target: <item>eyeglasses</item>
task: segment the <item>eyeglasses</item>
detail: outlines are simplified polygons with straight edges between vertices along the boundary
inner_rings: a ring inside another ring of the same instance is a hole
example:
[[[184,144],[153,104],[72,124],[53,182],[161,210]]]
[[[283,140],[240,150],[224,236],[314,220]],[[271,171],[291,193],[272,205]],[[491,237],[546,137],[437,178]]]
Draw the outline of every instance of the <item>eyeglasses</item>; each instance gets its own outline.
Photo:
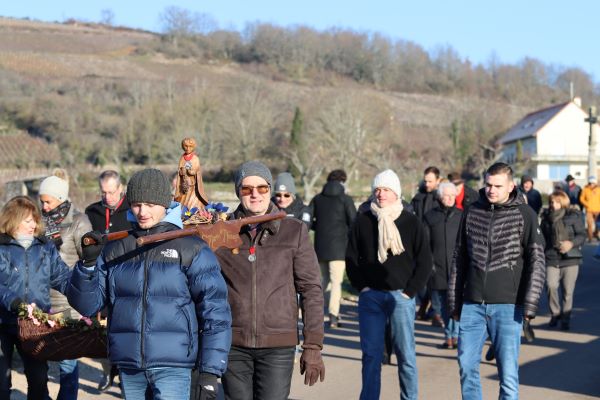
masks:
[[[243,185],[245,186],[241,186],[240,191],[240,195],[244,196],[248,196],[252,194],[254,189],[256,189],[259,194],[264,194],[268,193],[270,189],[269,185],[248,186]]]
[[[282,198],[280,197],[286,198],[290,198],[292,195],[289,193],[277,193],[276,192],[275,197]]]

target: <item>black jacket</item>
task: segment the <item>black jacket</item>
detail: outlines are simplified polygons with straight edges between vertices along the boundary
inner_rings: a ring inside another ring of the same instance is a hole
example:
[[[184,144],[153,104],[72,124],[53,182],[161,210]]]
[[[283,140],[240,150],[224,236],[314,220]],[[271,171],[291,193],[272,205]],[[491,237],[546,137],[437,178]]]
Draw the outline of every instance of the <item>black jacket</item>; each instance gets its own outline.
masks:
[[[478,200],[479,196],[478,192],[464,184],[463,186],[464,190],[463,205],[463,209],[467,208]]]
[[[109,233],[133,229],[132,228],[132,224],[127,220],[127,213],[130,208],[126,198],[117,209],[109,211]],[[99,201],[90,205],[84,210],[89,219],[93,230],[106,233],[106,207]]]
[[[495,304],[515,304],[524,305],[525,316],[534,317],[537,310],[540,295],[544,285],[545,273],[544,241],[537,223],[537,217],[515,188],[506,203],[499,205],[490,204],[485,195],[484,189],[480,189],[480,199],[463,213],[452,265],[448,293],[448,306],[451,313],[460,313],[464,301]]]
[[[463,211],[455,207],[446,207],[440,205],[429,211],[425,216],[425,225],[428,234],[429,242],[433,257],[433,272],[429,282],[430,288],[434,290],[447,290],[450,269],[458,232]]]
[[[345,257],[348,233],[356,214],[356,208],[351,198],[345,194],[344,187],[339,181],[330,181],[325,184],[321,193],[314,197],[309,206],[311,211],[313,223],[311,227],[315,232],[315,249],[318,259],[322,261],[343,260]]]
[[[300,197],[296,196],[292,203],[286,208],[281,208],[281,210],[286,212],[288,217],[292,217],[300,220],[305,223],[308,229],[310,229],[312,221],[312,217],[310,207],[305,205]],[[277,204],[273,197],[272,202],[275,204]]]
[[[547,266],[557,266],[562,267],[576,265],[580,264],[582,259],[581,246],[585,243],[586,232],[582,215],[580,211],[575,209],[567,209],[563,220],[569,237],[569,241],[573,242],[573,250],[565,254],[560,254],[554,247],[552,241],[552,234],[553,228],[550,219],[550,210],[545,210],[542,216],[542,220],[540,225],[545,241],[545,254]],[[569,256],[574,254],[578,253],[576,257]]]
[[[411,201],[411,205],[415,213],[422,223],[426,213],[438,205],[438,200],[437,190],[430,192],[426,192],[423,186],[421,186],[418,192]]]
[[[372,212],[359,213],[352,228],[346,254],[346,268],[351,284],[359,291],[366,287],[378,290],[392,290],[403,289],[405,294],[412,297],[425,286],[432,268],[432,260],[425,229],[414,214],[403,210],[395,222],[400,234],[405,250],[402,254],[393,256],[389,254],[387,259],[382,265],[379,261],[377,253],[378,243],[378,226],[377,219]]]
[[[542,207],[542,198],[540,192],[534,188],[532,188],[529,192],[525,192],[523,188],[521,186],[521,191],[524,193],[527,198],[527,204],[533,209],[537,216],[539,214]]]

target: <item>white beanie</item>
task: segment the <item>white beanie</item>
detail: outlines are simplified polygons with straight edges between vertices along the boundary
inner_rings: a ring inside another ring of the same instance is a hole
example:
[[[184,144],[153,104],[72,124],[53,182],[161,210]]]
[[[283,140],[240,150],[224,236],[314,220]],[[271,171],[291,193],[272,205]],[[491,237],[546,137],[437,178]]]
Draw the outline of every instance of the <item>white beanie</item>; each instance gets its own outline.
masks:
[[[67,181],[58,177],[53,175],[46,178],[41,182],[39,191],[39,195],[48,195],[53,197],[57,199],[62,202],[68,200],[69,185]]]
[[[376,191],[374,189],[383,187],[392,190],[397,196],[399,200],[401,197],[401,190],[400,181],[396,173],[390,169],[388,169],[376,175],[373,181],[372,186],[372,191]]]

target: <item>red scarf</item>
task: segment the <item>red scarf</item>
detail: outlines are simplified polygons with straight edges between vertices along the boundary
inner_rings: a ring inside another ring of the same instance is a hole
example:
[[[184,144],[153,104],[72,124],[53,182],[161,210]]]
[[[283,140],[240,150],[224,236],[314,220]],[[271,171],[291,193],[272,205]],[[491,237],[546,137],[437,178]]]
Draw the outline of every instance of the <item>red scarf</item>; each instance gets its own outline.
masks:
[[[464,210],[464,208],[463,203],[465,194],[464,185],[463,185],[459,194],[457,195],[456,200],[456,207],[460,209],[460,210]]]
[[[185,161],[189,161],[195,156],[195,152],[193,152],[189,154],[183,154],[183,157]]]

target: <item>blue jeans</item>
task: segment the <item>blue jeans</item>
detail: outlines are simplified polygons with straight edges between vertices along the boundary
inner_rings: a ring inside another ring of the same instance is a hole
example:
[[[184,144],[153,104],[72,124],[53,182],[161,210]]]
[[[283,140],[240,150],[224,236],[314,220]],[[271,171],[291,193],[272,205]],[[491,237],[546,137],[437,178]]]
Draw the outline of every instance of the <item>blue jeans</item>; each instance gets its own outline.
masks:
[[[458,338],[459,330],[459,322],[452,319],[448,313],[447,304],[447,290],[431,290],[431,298],[432,306],[435,314],[441,315],[444,322],[445,328],[444,330],[445,334],[445,339]]]
[[[78,395],[78,360],[64,360],[59,362],[60,378],[60,387],[57,400],[76,400]]]
[[[128,369],[120,368],[119,374],[124,396],[126,400],[143,400],[147,399],[162,400],[186,400],[190,398],[191,369],[187,368],[166,367],[164,368],[153,368],[144,370]]]
[[[458,357],[460,372],[462,396],[463,400],[482,400],[482,395],[479,368],[483,346],[488,334],[495,352],[500,383],[500,400],[519,399],[519,390],[518,363],[523,316],[523,307],[510,304],[482,304],[466,302],[462,308],[460,320],[458,352]]]
[[[402,294],[402,290],[390,291],[371,290],[361,292],[359,299],[359,315],[360,341],[362,353],[362,388],[360,396],[361,400],[379,399],[381,384],[381,368],[384,346],[384,336],[386,321],[389,317],[392,327],[392,338],[394,349],[398,362],[398,373],[400,384],[402,400],[417,399],[418,391],[418,380],[416,360],[416,352],[414,332],[415,307],[415,300],[405,298]]]

